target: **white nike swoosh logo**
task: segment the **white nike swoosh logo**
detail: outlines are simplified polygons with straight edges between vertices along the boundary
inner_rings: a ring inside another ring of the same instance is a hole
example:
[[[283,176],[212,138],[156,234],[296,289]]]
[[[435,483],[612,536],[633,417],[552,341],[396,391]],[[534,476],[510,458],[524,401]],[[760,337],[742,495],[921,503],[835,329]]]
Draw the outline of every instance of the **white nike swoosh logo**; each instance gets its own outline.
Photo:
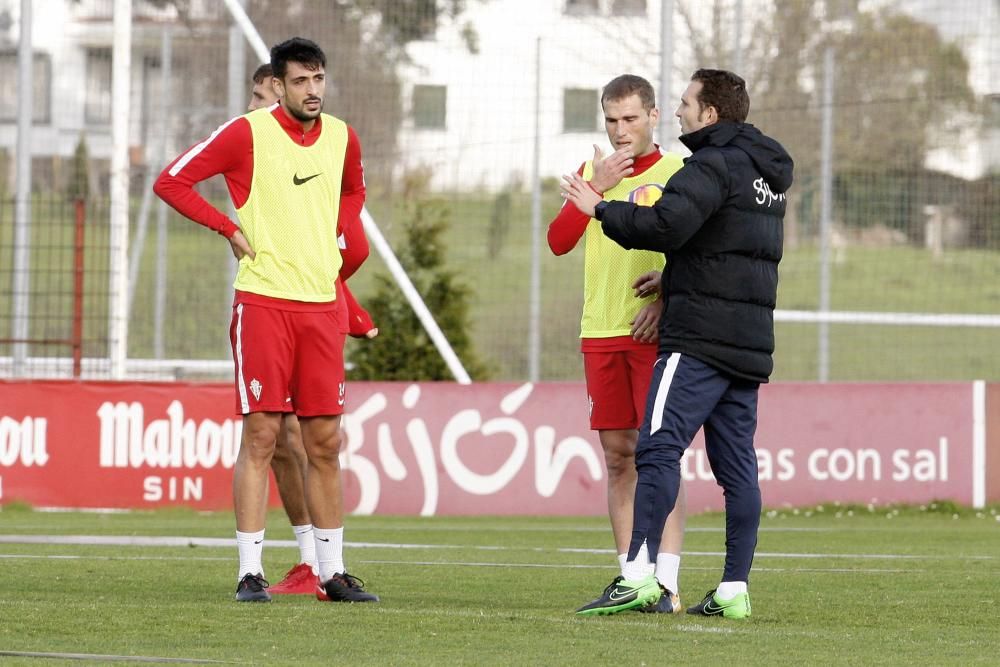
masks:
[[[705,613],[712,615],[722,613],[726,607],[719,606],[715,606],[715,602],[714,599],[708,602],[703,608]]]
[[[629,589],[625,595],[619,595],[619,589],[615,588],[609,595],[609,600],[617,601],[626,599],[630,597],[634,597],[636,593],[635,589]]]

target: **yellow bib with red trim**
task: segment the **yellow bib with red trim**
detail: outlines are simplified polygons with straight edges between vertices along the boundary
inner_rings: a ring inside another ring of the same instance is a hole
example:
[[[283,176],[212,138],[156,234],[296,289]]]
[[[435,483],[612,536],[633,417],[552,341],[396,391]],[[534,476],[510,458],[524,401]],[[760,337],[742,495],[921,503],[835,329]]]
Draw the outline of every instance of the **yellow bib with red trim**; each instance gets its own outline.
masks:
[[[307,147],[295,144],[268,109],[259,109],[246,115],[252,131],[254,162],[249,198],[237,212],[242,232],[256,254],[253,260],[243,257],[233,286],[239,290],[277,298],[308,302],[330,302],[336,299],[334,284],[342,263],[337,237],[337,229],[342,179],[348,136],[346,123],[332,116],[322,113],[322,128],[318,141]]]
[[[631,286],[637,277],[650,271],[662,271],[665,261],[664,254],[642,250],[626,250],[604,235],[600,223],[595,219],[591,219],[585,232],[584,303],[581,324],[581,338],[605,338],[630,335],[632,321],[640,309],[656,297],[651,296],[640,299],[635,297]],[[683,166],[682,157],[672,153],[666,153],[653,165],[641,174],[623,179],[617,186],[604,193],[605,201],[625,201],[644,206],[652,206],[659,198],[668,179]],[[588,180],[593,176],[593,164],[589,161],[584,166],[583,177]]]

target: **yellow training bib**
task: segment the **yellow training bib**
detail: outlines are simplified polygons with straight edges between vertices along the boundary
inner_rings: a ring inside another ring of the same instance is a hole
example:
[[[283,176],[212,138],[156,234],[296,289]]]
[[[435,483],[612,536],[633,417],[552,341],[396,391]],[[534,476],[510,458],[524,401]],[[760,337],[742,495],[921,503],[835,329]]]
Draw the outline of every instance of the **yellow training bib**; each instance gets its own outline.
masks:
[[[641,299],[635,297],[631,285],[637,277],[650,271],[662,271],[665,261],[663,254],[645,250],[626,250],[604,235],[600,223],[595,219],[591,219],[585,232],[584,303],[581,324],[581,338],[606,338],[630,335],[632,321],[640,309],[656,297],[651,296]],[[659,198],[667,181],[683,164],[681,157],[667,152],[657,162],[641,174],[623,179],[617,186],[604,193],[605,201],[626,201],[645,206],[652,206]],[[582,176],[589,181],[593,174],[592,162],[587,161]]]
[[[330,302],[336,299],[334,284],[342,263],[337,237],[337,229],[342,179],[348,136],[346,123],[332,116],[322,113],[322,129],[317,142],[307,148],[295,143],[268,109],[259,109],[246,115],[251,127],[253,142],[254,164],[249,197],[237,212],[242,232],[256,254],[253,260],[243,257],[233,286],[239,290],[277,298],[308,302]]]

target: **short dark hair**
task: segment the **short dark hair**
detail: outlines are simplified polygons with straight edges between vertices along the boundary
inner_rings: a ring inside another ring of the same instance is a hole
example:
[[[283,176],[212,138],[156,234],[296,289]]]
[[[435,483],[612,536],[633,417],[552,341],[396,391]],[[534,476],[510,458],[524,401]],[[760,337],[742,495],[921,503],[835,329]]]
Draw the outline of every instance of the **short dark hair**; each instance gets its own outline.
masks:
[[[256,84],[260,84],[273,76],[273,70],[270,63],[264,63],[257,67],[252,76],[252,81]]]
[[[624,99],[636,94],[641,102],[644,110],[649,111],[655,107],[655,95],[652,85],[645,79],[635,75],[625,74],[612,79],[602,90],[601,100],[602,108],[606,101],[614,101]]]
[[[702,88],[698,95],[700,111],[709,106],[715,107],[720,121],[744,122],[748,116],[750,105],[749,97],[744,79],[729,71],[712,69],[699,69],[691,76],[691,81],[697,81],[702,84]]]
[[[296,62],[311,70],[325,68],[326,62],[325,54],[317,44],[307,39],[299,37],[294,37],[272,47],[270,53],[270,63],[274,76],[282,80],[287,72],[287,63]]]

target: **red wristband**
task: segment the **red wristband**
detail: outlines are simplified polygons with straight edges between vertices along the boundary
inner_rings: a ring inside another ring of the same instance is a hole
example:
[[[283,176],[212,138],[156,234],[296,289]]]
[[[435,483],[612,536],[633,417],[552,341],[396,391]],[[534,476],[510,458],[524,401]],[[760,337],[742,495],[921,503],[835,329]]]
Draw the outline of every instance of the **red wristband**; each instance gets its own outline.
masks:
[[[604,194],[604,193],[598,190],[592,185],[591,181],[585,181],[592,191],[599,195],[603,198]]]

